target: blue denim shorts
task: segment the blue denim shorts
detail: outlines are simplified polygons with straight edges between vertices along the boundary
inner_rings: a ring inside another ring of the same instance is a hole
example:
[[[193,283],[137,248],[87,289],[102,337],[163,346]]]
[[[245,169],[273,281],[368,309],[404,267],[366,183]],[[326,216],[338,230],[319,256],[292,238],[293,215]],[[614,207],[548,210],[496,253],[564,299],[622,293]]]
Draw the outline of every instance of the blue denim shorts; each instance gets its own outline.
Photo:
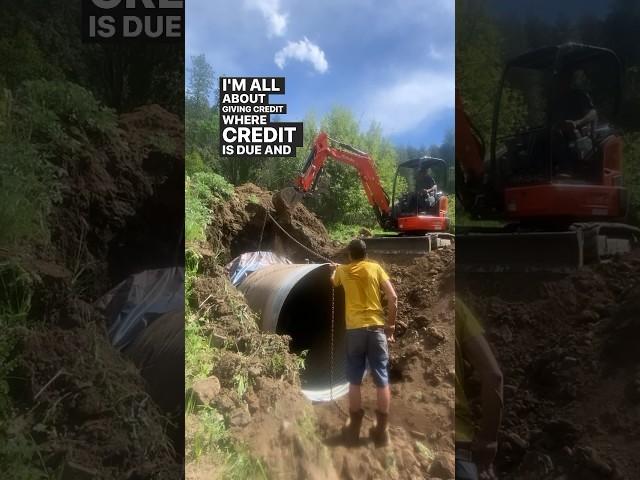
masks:
[[[351,329],[346,331],[346,338],[347,360],[346,373],[349,383],[355,385],[361,385],[364,375],[367,362],[376,387],[383,387],[388,385],[388,366],[389,360],[387,339],[383,329],[374,329],[360,328],[358,329]]]

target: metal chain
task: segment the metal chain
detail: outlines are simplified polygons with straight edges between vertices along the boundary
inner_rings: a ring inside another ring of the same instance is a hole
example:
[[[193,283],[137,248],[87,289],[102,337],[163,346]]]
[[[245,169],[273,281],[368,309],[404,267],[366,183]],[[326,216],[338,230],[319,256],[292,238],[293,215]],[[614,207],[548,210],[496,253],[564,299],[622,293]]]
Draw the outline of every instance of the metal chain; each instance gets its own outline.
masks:
[[[329,263],[334,263],[331,259],[323,256],[309,248],[300,242],[296,239],[290,234],[275,220],[271,214],[267,212],[267,215],[273,222],[284,234],[301,247],[305,250],[318,258],[322,259]]]
[[[334,342],[335,320],[335,290],[332,284],[331,287],[331,336],[330,340],[331,344],[330,351],[330,401],[334,400],[333,394],[334,378]]]
[[[260,252],[262,251],[262,247],[263,237],[266,225],[267,219],[269,215],[267,210],[265,208],[265,214],[262,227],[259,241],[258,250]]]

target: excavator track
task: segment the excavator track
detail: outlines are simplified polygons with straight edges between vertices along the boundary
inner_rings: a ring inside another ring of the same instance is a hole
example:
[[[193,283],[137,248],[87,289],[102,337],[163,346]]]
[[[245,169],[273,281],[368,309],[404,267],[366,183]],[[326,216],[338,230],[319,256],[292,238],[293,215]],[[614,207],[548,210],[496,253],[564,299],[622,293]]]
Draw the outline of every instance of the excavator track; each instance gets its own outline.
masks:
[[[540,231],[507,231],[495,228],[456,231],[456,269],[463,272],[571,272],[586,265],[599,263],[618,255],[626,253],[640,246],[640,229],[629,225],[618,223],[574,223],[565,231],[550,232]]]

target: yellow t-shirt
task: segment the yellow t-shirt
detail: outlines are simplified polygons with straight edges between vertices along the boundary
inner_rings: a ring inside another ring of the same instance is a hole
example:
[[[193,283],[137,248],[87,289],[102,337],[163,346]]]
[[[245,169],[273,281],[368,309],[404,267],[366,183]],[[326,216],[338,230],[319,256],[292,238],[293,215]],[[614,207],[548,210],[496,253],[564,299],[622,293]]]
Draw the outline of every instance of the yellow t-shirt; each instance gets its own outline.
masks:
[[[352,329],[385,324],[384,314],[381,301],[381,285],[390,278],[380,265],[371,261],[361,260],[345,265],[339,265],[336,269],[333,282],[335,287],[343,285],[345,292],[346,329]]]
[[[467,306],[463,302],[460,298],[456,298],[455,313],[455,335],[456,339],[455,350],[455,442],[469,442],[473,440],[474,432],[474,427],[470,408],[467,397],[464,391],[464,364],[461,346],[467,340],[484,334],[484,329]]]

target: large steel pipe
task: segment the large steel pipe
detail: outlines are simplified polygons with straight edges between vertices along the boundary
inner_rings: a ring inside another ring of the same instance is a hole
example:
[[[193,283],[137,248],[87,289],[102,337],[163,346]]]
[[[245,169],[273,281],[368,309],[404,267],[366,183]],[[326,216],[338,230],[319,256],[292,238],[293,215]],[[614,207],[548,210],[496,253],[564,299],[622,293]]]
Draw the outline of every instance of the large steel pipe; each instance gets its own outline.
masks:
[[[301,373],[301,382],[304,395],[312,401],[328,401],[346,394],[348,390],[345,371],[344,334],[345,330],[344,315],[344,299],[341,289],[333,291],[330,281],[330,267],[326,264],[280,264],[267,266],[249,275],[239,287],[244,294],[251,309],[260,314],[261,330],[291,336],[291,351],[298,353],[308,349],[305,362],[305,368]],[[332,317],[334,326],[332,343]],[[333,370],[331,367],[333,356]]]

